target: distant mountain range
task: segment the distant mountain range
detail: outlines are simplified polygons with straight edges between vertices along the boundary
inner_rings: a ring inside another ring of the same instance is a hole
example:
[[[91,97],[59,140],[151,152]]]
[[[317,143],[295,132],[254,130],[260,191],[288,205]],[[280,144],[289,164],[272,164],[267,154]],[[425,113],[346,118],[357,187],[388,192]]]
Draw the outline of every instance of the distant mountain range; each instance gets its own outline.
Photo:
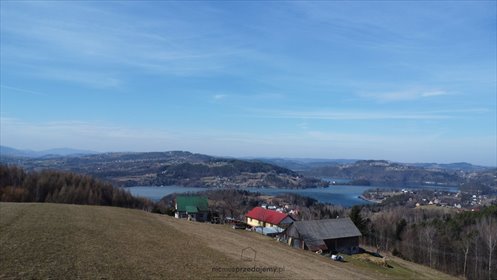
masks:
[[[471,187],[484,187],[497,190],[497,169],[464,163],[441,164],[433,163],[399,163],[381,160],[314,159],[274,158],[261,158],[241,159],[216,157],[180,151],[136,153],[95,153],[90,151],[70,149],[54,149],[36,152],[19,150],[0,146],[0,162],[19,165],[29,170],[57,169],[92,175],[111,182],[119,186],[149,185],[153,186],[170,185],[205,187],[239,188],[250,187],[301,188],[329,185],[318,178],[350,179],[351,184],[392,187],[402,187],[426,185],[453,186],[469,185]]]
[[[351,164],[362,161],[358,159],[320,159],[306,158],[302,159],[298,158],[253,158],[261,161],[285,167],[297,171],[307,171],[318,168],[323,167],[337,166]],[[427,169],[440,170],[483,171],[492,167],[479,166],[464,162],[459,163],[450,163],[446,164],[432,163],[396,163],[403,165]],[[394,162],[389,162],[393,164]]]
[[[57,148],[39,151],[17,149],[5,146],[0,146],[0,156],[4,156],[27,157],[45,157],[58,156],[81,155],[96,154],[97,152],[92,151],[75,149],[67,148]]]
[[[241,188],[250,187],[295,188],[303,188],[321,186],[328,186],[328,183],[315,178],[307,177],[289,169],[260,161],[251,161],[228,158],[222,158],[180,151],[171,151],[169,152],[130,153],[104,153],[98,154],[42,157],[8,156],[2,155],[1,159],[2,163],[19,165],[28,170],[56,169],[91,175],[110,182],[118,186],[150,186],[173,185],[199,187]]]
[[[275,158],[253,157],[245,157],[240,160],[259,161],[280,166],[296,171],[304,171],[316,168],[328,166],[336,166],[346,164],[353,164],[361,159],[329,159],[307,158]],[[99,154],[98,152],[87,150],[67,148],[56,148],[38,151],[19,149],[0,145],[0,156],[29,157],[33,158],[42,157],[75,156]],[[465,162],[461,162],[457,163],[450,163],[446,164],[436,163],[398,163],[401,164],[429,169],[459,170],[466,171],[480,171],[492,168],[490,167],[475,165]]]
[[[477,165],[473,165],[469,163],[464,162],[461,162],[457,163],[442,164],[434,163],[412,163],[407,165],[413,166],[420,167],[428,169],[437,169],[452,170],[473,171],[481,171],[489,169],[489,167],[481,166]]]

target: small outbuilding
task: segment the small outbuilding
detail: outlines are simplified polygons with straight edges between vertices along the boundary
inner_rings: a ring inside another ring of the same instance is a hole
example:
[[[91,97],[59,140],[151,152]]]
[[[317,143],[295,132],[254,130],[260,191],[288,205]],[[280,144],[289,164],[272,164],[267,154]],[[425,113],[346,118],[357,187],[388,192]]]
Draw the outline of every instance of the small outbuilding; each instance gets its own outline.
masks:
[[[309,220],[307,221],[296,221],[287,228],[282,234],[282,238],[287,241],[290,246],[313,251],[321,251],[338,252],[350,254],[359,251],[359,237],[362,235],[350,218],[340,218],[338,219]]]
[[[175,218],[192,220],[202,222],[207,221],[209,209],[208,208],[208,198],[201,196],[193,196],[177,195],[175,201]]]

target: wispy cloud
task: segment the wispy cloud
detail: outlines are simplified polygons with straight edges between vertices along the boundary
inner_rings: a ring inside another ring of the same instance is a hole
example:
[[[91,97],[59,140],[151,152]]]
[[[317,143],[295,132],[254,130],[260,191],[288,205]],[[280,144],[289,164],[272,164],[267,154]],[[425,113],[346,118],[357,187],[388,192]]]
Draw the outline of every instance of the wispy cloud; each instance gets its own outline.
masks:
[[[229,95],[223,94],[215,94],[212,98],[215,100],[219,100],[224,99]]]
[[[250,110],[255,116],[263,118],[301,119],[337,120],[437,120],[454,118],[455,117],[450,111],[444,112],[378,112],[342,111],[336,110],[314,111],[294,111],[272,110]]]
[[[248,1],[231,6],[221,2],[191,2],[157,1],[151,6],[135,1],[110,1],[97,5],[83,1],[3,1],[0,19],[1,44],[2,116],[15,116],[25,121],[2,121],[2,140],[26,145],[79,146],[92,150],[139,149],[143,146],[165,147],[223,154],[259,153],[290,155],[298,151],[315,155],[334,147],[351,151],[351,157],[360,157],[369,150],[390,149],[394,141],[402,142],[418,132],[420,143],[408,142],[420,148],[426,135],[447,130],[444,141],[465,134],[475,138],[495,131],[495,27],[495,3],[466,4],[461,2],[440,2],[435,4],[382,2],[368,3],[334,1],[324,2],[261,3]],[[471,139],[447,152],[451,155],[474,146]],[[31,120],[62,120],[70,118],[83,121],[48,122]],[[399,155],[411,151],[409,145],[398,145],[407,151],[397,150]],[[33,98],[36,93],[45,93],[48,98]],[[395,137],[406,132],[408,137]],[[102,98],[101,92],[111,93]]]
[[[373,93],[362,93],[358,95],[363,98],[375,100],[379,102],[391,102],[410,101],[428,98],[443,96],[450,95],[450,93],[444,90],[433,89],[429,90],[415,89],[407,89],[409,90],[393,91],[389,92]]]
[[[426,29],[424,32],[405,32],[398,27],[391,19],[413,21],[419,25],[424,25],[423,19],[429,15],[425,11],[419,10],[415,17],[408,15],[396,14],[386,18],[381,16],[388,7],[382,7],[383,3],[375,3],[367,8],[363,8],[368,4],[351,2],[344,6],[335,2],[326,2],[299,1],[291,3],[305,16],[299,19],[305,21],[312,21],[327,24],[326,36],[322,36],[322,40],[333,42],[339,41],[348,43],[346,45],[362,48],[370,48],[380,50],[388,50],[390,52],[409,52],[422,50],[427,47],[419,44],[413,44],[421,37],[426,37],[431,31]]]
[[[450,94],[445,91],[437,90],[439,91],[434,90],[436,91],[430,91],[421,93],[421,96],[424,97],[440,96],[444,95],[448,95]]]
[[[2,116],[0,119],[0,124],[2,128],[1,138],[1,142],[6,145],[15,145],[34,148],[35,149],[42,149],[66,146],[73,147],[106,151],[129,150],[138,143],[141,143],[141,150],[146,149],[150,145],[156,148],[161,145],[166,145],[175,138],[174,134],[163,130],[157,129],[136,128],[123,126],[102,122],[93,122],[73,120],[61,121],[34,122],[26,121],[20,119]],[[36,144],[31,139],[37,139]]]
[[[260,93],[252,95],[249,96],[249,97],[260,100],[282,100],[286,98],[286,95],[281,93],[273,93],[269,92],[267,93]]]
[[[95,88],[115,88],[121,86],[123,83],[117,74],[104,71],[93,71],[77,70],[69,68],[63,67],[43,67],[43,71],[34,71],[29,75],[39,78],[72,83],[76,83],[82,85],[89,86]]]
[[[43,79],[63,80],[91,86],[115,86],[120,83],[115,76],[128,70],[138,70],[146,74],[180,76],[210,75],[224,71],[235,60],[244,58],[252,52],[240,46],[236,39],[210,30],[211,34],[205,32],[209,27],[205,25],[205,30],[198,30],[187,20],[174,19],[148,20],[142,18],[137,22],[132,15],[108,10],[101,6],[97,7],[79,3],[69,6],[57,4],[56,11],[52,11],[50,5],[37,5],[26,2],[18,6],[23,6],[22,12],[10,6],[2,7],[2,62],[20,65],[31,65],[26,69],[34,75],[43,74]],[[22,44],[22,51],[17,51],[18,47],[14,43],[17,39],[30,44]],[[57,16],[50,16],[57,11]],[[45,65],[51,65],[48,70]],[[72,13],[76,9],[79,13]],[[94,79],[94,83],[88,82]]]
[[[0,85],[0,88],[2,88],[5,90],[17,92],[27,94],[39,96],[45,96],[46,94],[36,91],[34,91],[22,88],[9,86],[5,85],[1,84],[3,85]],[[4,92],[3,90],[2,92]]]

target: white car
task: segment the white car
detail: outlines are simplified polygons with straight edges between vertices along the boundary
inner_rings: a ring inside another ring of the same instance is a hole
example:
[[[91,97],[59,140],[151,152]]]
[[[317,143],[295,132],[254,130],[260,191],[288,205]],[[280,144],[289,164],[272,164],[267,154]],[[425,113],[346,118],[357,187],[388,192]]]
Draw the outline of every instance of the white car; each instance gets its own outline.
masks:
[[[342,256],[338,255],[333,255],[332,253],[331,258],[333,260],[338,261],[342,261],[344,260]]]

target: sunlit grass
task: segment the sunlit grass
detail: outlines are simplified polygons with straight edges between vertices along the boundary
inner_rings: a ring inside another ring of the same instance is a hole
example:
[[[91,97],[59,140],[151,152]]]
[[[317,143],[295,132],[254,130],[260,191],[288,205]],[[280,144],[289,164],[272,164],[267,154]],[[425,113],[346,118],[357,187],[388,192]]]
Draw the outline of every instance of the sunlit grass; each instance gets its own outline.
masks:
[[[162,223],[158,223],[156,217],[142,211],[109,207],[67,205],[61,204],[28,204],[0,203],[0,247],[1,253],[0,278],[39,278],[73,279],[77,278],[92,279],[98,278],[139,279],[146,278],[181,279],[189,277],[204,278],[210,275],[213,266],[235,266],[240,262],[229,258],[194,239],[185,235]],[[222,273],[217,276],[230,276]]]

